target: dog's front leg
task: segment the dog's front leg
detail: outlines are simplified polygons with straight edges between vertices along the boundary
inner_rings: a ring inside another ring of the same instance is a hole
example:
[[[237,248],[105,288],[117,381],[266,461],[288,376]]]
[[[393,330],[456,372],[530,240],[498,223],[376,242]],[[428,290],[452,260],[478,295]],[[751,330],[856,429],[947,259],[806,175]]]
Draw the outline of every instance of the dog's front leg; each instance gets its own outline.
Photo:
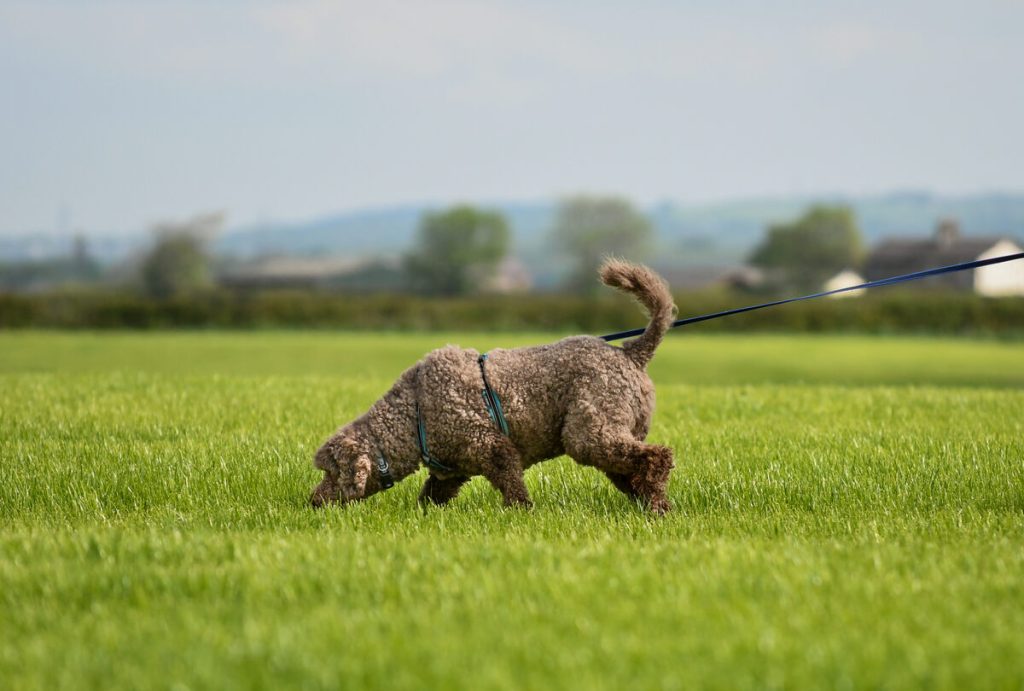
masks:
[[[636,499],[640,496],[633,485],[633,475],[624,473],[619,473],[605,470],[605,474],[617,489],[632,499]]]
[[[523,477],[524,471],[519,453],[508,439],[504,437],[496,437],[483,465],[483,474],[502,495],[505,506],[513,506],[523,508],[531,508],[532,504]]]
[[[457,496],[462,486],[467,482],[469,478],[460,476],[443,479],[431,474],[427,479],[420,493],[418,502],[425,507],[429,503],[440,506],[444,505]]]

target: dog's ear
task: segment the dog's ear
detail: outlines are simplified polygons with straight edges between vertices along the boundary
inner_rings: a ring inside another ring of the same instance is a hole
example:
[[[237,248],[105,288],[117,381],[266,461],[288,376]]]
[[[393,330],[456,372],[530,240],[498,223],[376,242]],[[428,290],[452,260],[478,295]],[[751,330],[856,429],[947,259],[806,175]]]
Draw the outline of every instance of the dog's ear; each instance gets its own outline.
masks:
[[[364,496],[367,481],[372,471],[372,464],[367,451],[356,433],[349,429],[342,429],[325,442],[315,454],[314,465],[326,473],[343,500],[348,501],[360,499]]]
[[[342,486],[342,490],[346,500],[357,500],[364,497],[367,480],[371,473],[372,467],[370,458],[365,454],[360,454],[353,461],[350,467],[351,474],[347,481]]]
[[[342,458],[338,459],[338,463],[341,474],[340,480],[342,493],[345,499],[350,501],[360,499],[364,496],[366,483],[371,473],[372,466],[370,458],[360,439],[354,434],[348,434],[341,437],[340,446]]]

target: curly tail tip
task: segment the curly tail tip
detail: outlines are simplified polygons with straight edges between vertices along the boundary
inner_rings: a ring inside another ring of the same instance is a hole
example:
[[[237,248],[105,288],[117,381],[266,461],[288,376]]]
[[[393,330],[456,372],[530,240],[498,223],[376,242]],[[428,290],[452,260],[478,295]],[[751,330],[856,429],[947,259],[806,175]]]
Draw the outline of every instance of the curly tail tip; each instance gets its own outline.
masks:
[[[630,294],[639,301],[650,315],[650,322],[642,335],[625,343],[623,347],[628,357],[641,367],[645,366],[653,356],[664,335],[671,325],[676,313],[676,308],[668,285],[657,273],[645,266],[610,257],[601,266],[599,272],[602,282]]]

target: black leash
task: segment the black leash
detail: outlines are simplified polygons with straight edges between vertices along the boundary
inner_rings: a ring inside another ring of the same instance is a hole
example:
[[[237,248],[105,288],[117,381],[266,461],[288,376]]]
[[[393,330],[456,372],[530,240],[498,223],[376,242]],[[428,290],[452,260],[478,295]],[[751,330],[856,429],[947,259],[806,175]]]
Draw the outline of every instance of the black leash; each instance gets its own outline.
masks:
[[[977,260],[915,272],[889,278],[881,279],[843,288],[738,308],[677,320],[671,324],[670,329],[718,318],[785,304],[827,296],[855,290],[885,286],[950,273],[978,268],[1024,258],[1024,252],[981,260]],[[613,341],[643,334],[646,328],[639,328],[606,335],[599,337],[605,341]]]

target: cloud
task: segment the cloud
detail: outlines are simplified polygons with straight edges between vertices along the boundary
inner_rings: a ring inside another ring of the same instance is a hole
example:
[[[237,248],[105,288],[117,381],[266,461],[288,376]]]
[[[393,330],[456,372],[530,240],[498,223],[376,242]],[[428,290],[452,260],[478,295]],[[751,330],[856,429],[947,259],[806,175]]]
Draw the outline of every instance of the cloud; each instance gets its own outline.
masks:
[[[812,55],[830,65],[838,67],[847,67],[860,62],[899,62],[903,64],[911,60],[916,61],[924,57],[927,46],[922,33],[857,19],[841,19],[824,23],[816,27],[809,37],[808,50]]]
[[[486,90],[488,84],[517,84],[523,89],[551,80],[613,80],[631,76],[687,79],[705,74],[751,76],[776,65],[785,57],[782,43],[750,23],[736,25],[728,15],[709,14],[688,16],[658,6],[582,11],[565,7],[494,1],[443,0],[428,3],[379,0],[372,2],[309,0],[294,2],[216,3],[141,3],[118,0],[98,3],[52,3],[14,2],[0,6],[0,38],[23,63],[57,64],[65,69],[126,75],[148,80],[180,80],[225,85],[350,84],[392,82],[466,81]]]
[[[1023,98],[1011,85],[1024,65],[1021,3],[824,3],[802,0],[789,3],[530,0],[331,1],[319,0],[89,0],[0,0],[0,144],[5,214],[36,224],[56,199],[68,199],[80,211],[93,203],[117,226],[130,204],[141,218],[190,198],[197,207],[233,200],[230,206],[307,210],[411,198],[542,194],[568,185],[616,188],[635,195],[728,195],[820,185],[848,189],[908,183],[954,186],[962,181],[1019,181]]]

